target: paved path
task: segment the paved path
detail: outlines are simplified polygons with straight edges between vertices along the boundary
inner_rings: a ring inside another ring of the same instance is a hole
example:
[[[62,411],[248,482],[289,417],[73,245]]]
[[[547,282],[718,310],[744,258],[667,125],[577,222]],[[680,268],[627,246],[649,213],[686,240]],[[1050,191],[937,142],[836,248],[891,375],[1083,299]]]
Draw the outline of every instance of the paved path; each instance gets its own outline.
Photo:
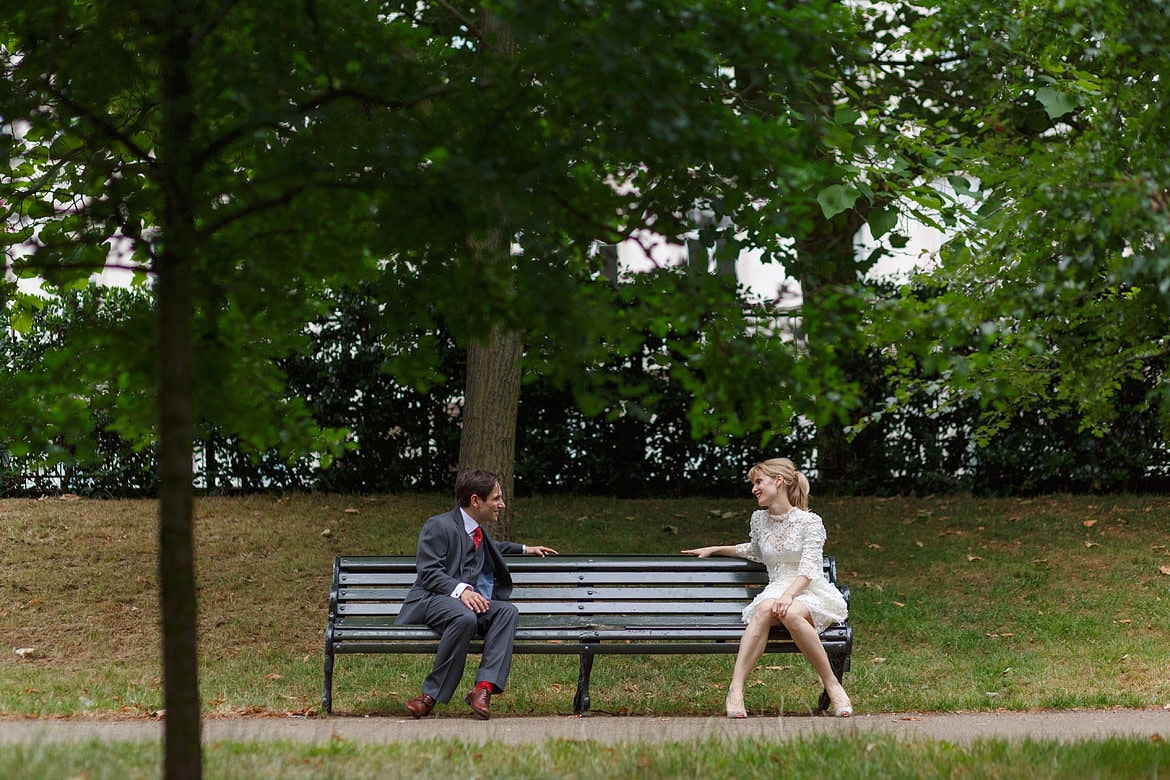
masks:
[[[373,717],[205,719],[204,741],[285,740],[323,742],[337,738],[358,742],[390,742],[429,739],[531,743],[554,739],[608,743],[648,741],[690,741],[706,739],[756,738],[774,740],[803,735],[893,736],[899,738],[964,742],[988,738],[1073,740],[1122,736],[1170,739],[1170,709],[974,713],[860,714],[850,719],[836,719],[824,716],[751,718],[735,721],[720,717],[521,717],[498,716],[486,722],[460,717],[429,718],[418,721],[395,716]],[[162,739],[162,723],[152,721],[48,720],[0,720],[0,745],[41,741]]]

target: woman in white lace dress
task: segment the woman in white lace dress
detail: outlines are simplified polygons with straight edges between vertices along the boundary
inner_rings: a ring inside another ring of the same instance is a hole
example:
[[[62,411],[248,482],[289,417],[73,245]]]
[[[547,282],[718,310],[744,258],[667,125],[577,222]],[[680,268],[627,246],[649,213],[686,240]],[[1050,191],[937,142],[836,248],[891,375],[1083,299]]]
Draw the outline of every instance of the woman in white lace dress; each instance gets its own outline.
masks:
[[[744,558],[764,563],[769,573],[769,583],[743,611],[742,617],[747,626],[741,639],[726,703],[727,717],[746,718],[743,694],[746,681],[765,649],[770,630],[776,623],[783,623],[795,643],[820,676],[837,717],[850,717],[853,711],[849,697],[835,675],[818,635],[827,627],[846,618],[848,609],[841,592],[823,576],[823,551],[826,535],[822,518],[808,510],[809,482],[788,458],[774,458],[755,465],[747,474],[760,509],[751,515],[750,541],[732,546],[713,546],[681,551],[701,558],[716,555]]]

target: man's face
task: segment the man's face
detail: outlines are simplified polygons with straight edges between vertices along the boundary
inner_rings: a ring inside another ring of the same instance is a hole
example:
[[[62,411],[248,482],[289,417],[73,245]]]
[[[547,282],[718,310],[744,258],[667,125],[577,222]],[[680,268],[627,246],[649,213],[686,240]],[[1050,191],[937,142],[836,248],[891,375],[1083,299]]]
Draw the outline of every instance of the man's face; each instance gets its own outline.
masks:
[[[492,523],[496,521],[505,506],[501,486],[497,483],[489,494],[486,500],[482,499],[476,495],[472,496],[468,512],[479,524]]]

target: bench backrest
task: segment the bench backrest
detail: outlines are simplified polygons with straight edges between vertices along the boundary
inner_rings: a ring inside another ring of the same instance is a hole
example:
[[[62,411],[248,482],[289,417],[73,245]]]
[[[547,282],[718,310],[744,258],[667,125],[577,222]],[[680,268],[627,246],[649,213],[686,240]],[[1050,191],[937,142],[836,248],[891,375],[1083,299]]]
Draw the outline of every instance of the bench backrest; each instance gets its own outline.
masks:
[[[740,612],[767,582],[767,571],[762,565],[741,559],[720,557],[703,559],[683,555],[661,556],[641,555],[508,557],[514,584],[512,600],[521,613],[522,625],[526,616],[547,621],[563,615],[566,624],[586,622],[603,624],[628,614],[659,618],[672,624],[695,622],[739,622]],[[335,560],[333,585],[330,598],[330,619],[387,617],[395,617],[415,578],[415,557],[338,556]],[[837,584],[834,558],[824,557],[824,574],[830,582]]]

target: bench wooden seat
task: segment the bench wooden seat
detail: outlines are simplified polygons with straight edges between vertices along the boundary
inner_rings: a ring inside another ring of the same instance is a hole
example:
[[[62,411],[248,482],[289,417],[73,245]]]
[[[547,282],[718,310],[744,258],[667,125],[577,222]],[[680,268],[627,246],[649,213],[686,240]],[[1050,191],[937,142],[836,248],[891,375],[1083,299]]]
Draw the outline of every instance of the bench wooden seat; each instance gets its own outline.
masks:
[[[515,584],[511,600],[520,613],[514,653],[579,655],[580,665],[573,712],[587,716],[590,708],[590,678],[595,656],[615,654],[690,654],[735,653],[744,628],[740,611],[767,582],[767,571],[759,564],[737,558],[639,555],[580,556],[561,555],[543,558],[532,556],[506,558]],[[415,578],[415,557],[337,556],[334,565],[325,641],[323,712],[332,713],[332,681],[336,655],[359,653],[404,653],[435,654],[439,634],[425,626],[398,626],[393,622]],[[834,625],[820,635],[838,680],[849,670],[853,639],[849,622]],[[770,636],[766,653],[799,652],[783,627],[777,626]],[[849,589],[837,583],[835,559],[825,556],[824,574],[849,599]],[[821,692],[820,709],[829,708],[828,693]],[[477,642],[471,651],[482,651]]]

